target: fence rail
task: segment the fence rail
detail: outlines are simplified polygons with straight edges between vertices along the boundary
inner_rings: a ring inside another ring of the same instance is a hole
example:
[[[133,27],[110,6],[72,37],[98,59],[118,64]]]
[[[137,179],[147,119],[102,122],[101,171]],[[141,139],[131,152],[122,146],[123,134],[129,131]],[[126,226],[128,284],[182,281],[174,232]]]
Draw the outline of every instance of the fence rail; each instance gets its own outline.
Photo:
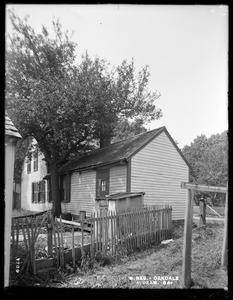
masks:
[[[35,274],[37,270],[35,265],[37,239],[43,227],[46,234],[44,238],[45,242],[44,247],[47,247],[47,254],[55,259],[57,266],[65,266],[65,243],[68,236],[71,241],[70,248],[72,252],[72,258],[73,266],[75,269],[77,255],[75,243],[80,245],[82,256],[84,253],[84,238],[88,237],[88,241],[90,248],[90,254],[93,258],[97,252],[116,254],[119,249],[125,249],[129,252],[152,245],[158,244],[163,240],[170,238],[172,234],[172,208],[169,206],[162,207],[156,206],[151,207],[135,208],[131,211],[111,212],[101,211],[97,213],[92,213],[88,221],[83,218],[77,222],[64,220],[60,218],[52,218],[51,212],[46,212],[42,214],[15,218],[12,222],[12,241],[11,256],[13,262],[19,256],[18,249],[20,239],[22,241],[21,246],[24,245],[25,253],[20,271],[26,270],[30,270]],[[78,235],[74,232],[79,230]]]

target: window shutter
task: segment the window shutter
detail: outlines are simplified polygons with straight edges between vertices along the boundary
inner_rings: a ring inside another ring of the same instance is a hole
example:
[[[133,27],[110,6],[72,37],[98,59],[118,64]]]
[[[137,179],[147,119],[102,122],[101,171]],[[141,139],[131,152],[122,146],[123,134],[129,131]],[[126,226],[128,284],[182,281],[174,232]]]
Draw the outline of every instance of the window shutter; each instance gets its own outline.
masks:
[[[34,193],[34,188],[35,190],[34,185],[34,183],[32,183],[32,202],[33,204],[35,200]]]
[[[48,202],[50,202],[49,191],[49,180],[47,180],[47,184],[46,197]]]
[[[28,159],[27,164],[27,173],[30,173],[31,171],[31,161],[32,160]]]
[[[37,171],[38,169],[38,152],[36,149],[35,152],[33,154],[33,167],[34,171]]]
[[[70,174],[67,174],[65,178],[66,178],[66,197],[65,201],[68,202],[70,202]]]
[[[39,190],[38,182],[35,182],[34,185],[34,202],[38,203],[38,199],[39,200],[38,198]]]
[[[45,200],[45,181],[43,180],[44,181],[40,181],[39,184],[39,202],[43,202],[44,204]]]

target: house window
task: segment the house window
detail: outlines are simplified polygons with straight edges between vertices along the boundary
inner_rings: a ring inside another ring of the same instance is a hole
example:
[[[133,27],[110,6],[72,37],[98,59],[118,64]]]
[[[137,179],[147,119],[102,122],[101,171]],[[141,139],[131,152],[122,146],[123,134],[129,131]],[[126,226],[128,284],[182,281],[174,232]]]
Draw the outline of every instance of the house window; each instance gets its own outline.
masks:
[[[70,175],[68,174],[66,175],[64,175],[60,176],[60,186],[59,191],[60,189],[60,201],[63,202],[70,202]]]
[[[27,173],[31,173],[31,159],[28,158],[27,161]]]
[[[109,169],[104,169],[102,170],[97,170],[96,177],[96,196],[97,198],[102,197],[104,197],[109,194]]]
[[[38,171],[38,152],[36,149],[33,154],[33,169],[34,171]]]
[[[45,202],[45,181],[43,180],[38,182],[33,182],[32,185],[32,203],[38,203],[43,202],[41,203]]]

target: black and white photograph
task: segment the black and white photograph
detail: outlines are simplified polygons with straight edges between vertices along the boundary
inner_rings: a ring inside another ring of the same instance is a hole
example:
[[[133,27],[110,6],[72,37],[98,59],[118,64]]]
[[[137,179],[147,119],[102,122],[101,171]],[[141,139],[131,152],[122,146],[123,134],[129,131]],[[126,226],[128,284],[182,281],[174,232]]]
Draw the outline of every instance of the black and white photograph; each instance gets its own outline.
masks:
[[[228,96],[229,8],[226,4],[204,5],[78,4],[5,4],[5,183],[4,206],[4,287],[6,294],[23,287],[36,294],[43,290],[66,294],[71,290],[81,297],[81,291],[97,292],[107,290],[116,292],[147,290],[154,297],[161,291],[211,292],[213,297],[228,297]]]

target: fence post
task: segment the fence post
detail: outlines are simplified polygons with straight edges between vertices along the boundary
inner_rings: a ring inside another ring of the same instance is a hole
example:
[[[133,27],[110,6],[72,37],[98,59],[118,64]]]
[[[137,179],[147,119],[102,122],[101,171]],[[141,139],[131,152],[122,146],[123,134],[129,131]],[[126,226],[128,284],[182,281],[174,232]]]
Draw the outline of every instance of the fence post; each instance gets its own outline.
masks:
[[[224,237],[222,253],[222,260],[221,262],[222,268],[227,268],[228,266],[228,191],[226,194],[225,212],[225,216],[224,231]],[[227,189],[228,187],[228,182],[227,184]]]
[[[206,225],[206,200],[203,198],[202,197],[199,201],[200,215],[199,225],[202,226],[202,225]]]
[[[52,214],[48,213],[48,217],[47,230],[47,236],[48,250],[48,254],[49,256],[52,255],[52,239],[53,231],[51,221],[51,215]]]
[[[183,285],[185,288],[189,288],[191,284],[191,253],[192,233],[192,227],[193,207],[193,191],[188,189],[187,194],[187,198],[185,216],[184,237],[183,257],[182,276],[182,281]]]

